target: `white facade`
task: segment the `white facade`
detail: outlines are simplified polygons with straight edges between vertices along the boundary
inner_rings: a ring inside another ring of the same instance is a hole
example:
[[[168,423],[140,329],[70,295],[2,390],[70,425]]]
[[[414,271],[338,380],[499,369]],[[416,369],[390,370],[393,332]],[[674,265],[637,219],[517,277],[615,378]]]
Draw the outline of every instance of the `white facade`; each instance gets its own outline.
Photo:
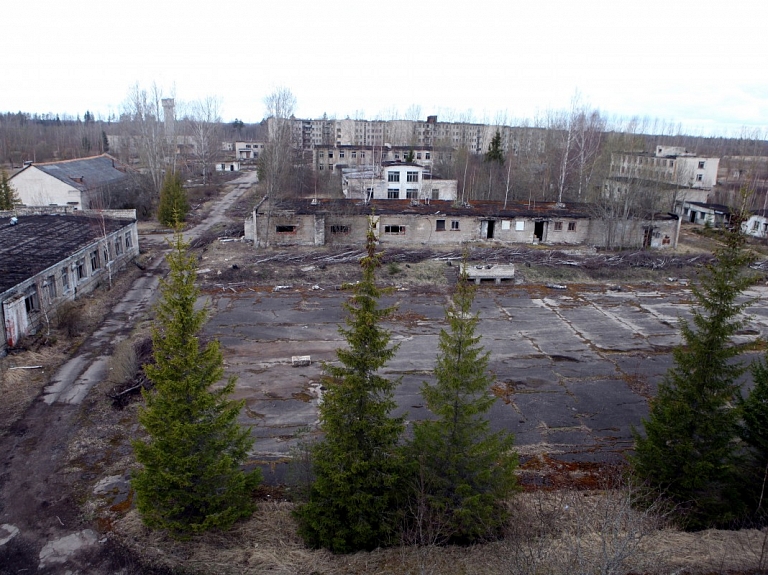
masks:
[[[611,157],[611,177],[654,181],[670,184],[675,186],[699,189],[710,189],[716,185],[719,162],[719,158],[709,157],[701,157],[687,152],[684,148],[668,146],[657,146],[654,155],[631,153],[614,153]]]
[[[768,210],[758,210],[750,215],[749,219],[742,224],[742,228],[745,233],[751,236],[759,238],[768,238]]]
[[[342,180],[342,190],[345,196],[350,199],[404,200],[421,201],[439,200],[452,201],[457,200],[457,181],[432,178],[430,174],[423,166],[413,163],[393,163],[383,164],[380,178],[375,176],[373,171],[345,174]]]
[[[264,142],[252,142],[238,141],[234,143],[234,148],[236,159],[241,160],[257,159],[262,151],[263,152],[265,144]]]
[[[84,207],[82,193],[79,189],[47,174],[34,165],[30,165],[12,177],[11,182],[22,204],[30,206],[45,206],[52,205],[65,206],[69,205],[81,210]]]

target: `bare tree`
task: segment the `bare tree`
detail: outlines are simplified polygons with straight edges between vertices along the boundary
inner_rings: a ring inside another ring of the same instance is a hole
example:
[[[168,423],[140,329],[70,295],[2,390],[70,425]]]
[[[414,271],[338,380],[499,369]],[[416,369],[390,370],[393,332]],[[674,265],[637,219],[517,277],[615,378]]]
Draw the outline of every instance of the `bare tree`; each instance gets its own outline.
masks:
[[[129,132],[126,136],[135,140],[140,162],[146,170],[151,181],[154,196],[158,197],[162,186],[165,169],[172,164],[175,146],[174,135],[168,126],[173,126],[174,116],[167,117],[163,105],[164,96],[158,84],[153,84],[149,90],[142,89],[137,82],[130,90],[126,100],[123,104],[123,118],[127,121]],[[168,109],[172,109],[172,99],[169,98],[171,105]]]
[[[207,182],[209,173],[221,146],[221,122],[220,111],[221,103],[219,98],[214,96],[208,96],[190,104],[186,120],[186,125],[194,145],[194,156],[202,171],[204,186]]]

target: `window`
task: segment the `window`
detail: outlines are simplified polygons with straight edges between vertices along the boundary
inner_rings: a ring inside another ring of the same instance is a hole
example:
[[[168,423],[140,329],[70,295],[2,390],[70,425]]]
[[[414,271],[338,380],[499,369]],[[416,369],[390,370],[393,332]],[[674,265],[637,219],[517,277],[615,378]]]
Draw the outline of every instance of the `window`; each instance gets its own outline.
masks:
[[[416,159],[422,159],[422,154],[421,152],[417,152],[416,155]]]
[[[352,151],[351,153],[351,157],[353,158],[357,158],[356,157],[357,152],[356,151]]]
[[[69,272],[67,267],[63,267],[60,274],[61,276],[61,280],[63,291],[66,293],[70,289],[69,280]]]
[[[398,160],[400,159],[400,157],[399,153],[395,153],[394,156],[395,159]]]
[[[325,152],[321,151],[318,153],[318,157],[320,158],[324,158],[324,153]]]
[[[318,168],[320,169],[318,170],[324,170],[324,166],[323,164],[319,164]]]
[[[126,249],[127,249],[131,248],[132,244],[132,240],[131,233],[129,232],[125,234],[125,245]]]
[[[431,192],[431,199],[434,200],[438,200],[440,199],[439,194],[439,189],[432,189]]]
[[[92,271],[97,271],[100,267],[100,263],[99,254],[98,250],[93,250],[90,254],[90,259],[91,267]]]
[[[568,231],[575,231],[576,229],[576,222],[569,222],[568,225]]]
[[[704,161],[700,161],[699,163],[698,161],[698,169],[704,169],[705,165],[705,163]]]
[[[279,233],[295,233],[298,226],[294,225],[276,225],[276,232]]]
[[[696,181],[703,181],[703,174],[697,174],[696,177]]]
[[[515,230],[518,231],[524,231],[525,229],[525,221],[521,221],[517,220],[515,222]]]
[[[331,171],[333,171],[334,167],[332,163],[331,165],[329,162],[328,166],[328,170]]]
[[[460,229],[459,225],[459,221],[453,220],[451,223],[451,230],[454,231],[459,231]]]
[[[388,182],[399,182],[400,180],[400,173],[397,171],[392,171],[388,172],[387,177]]]
[[[76,261],[75,268],[77,276],[77,281],[87,278],[87,273],[85,265],[85,258],[81,258]]]
[[[120,239],[121,238],[116,238],[114,242],[115,255],[118,256],[122,254],[122,243]]]
[[[109,250],[108,245],[104,245],[103,250],[103,258],[106,264],[107,263],[112,260],[111,259],[109,254]]]
[[[754,221],[752,227],[752,231],[757,231],[759,228],[759,221]]]
[[[387,198],[390,199],[399,199],[399,190],[395,189],[389,189],[387,193]]]
[[[437,221],[436,219],[436,231],[445,231],[446,229],[446,220],[442,219],[438,219]]]
[[[39,302],[38,290],[36,285],[33,285],[26,289],[24,296],[25,298],[25,305],[27,313],[31,313],[40,309]]]
[[[409,199],[417,199],[418,197],[418,190],[416,189],[407,189],[406,192],[406,198]]]
[[[404,235],[406,230],[405,226],[395,225],[384,225],[384,234],[400,235]]]
[[[332,151],[329,151],[328,154],[328,158],[330,159],[334,157],[334,155]]]
[[[345,151],[341,150],[340,152],[339,150],[339,158],[344,158],[345,156]]]
[[[429,152],[425,152],[425,159],[429,160],[430,158],[431,160],[431,153]]]
[[[251,149],[251,144],[246,144],[245,147],[247,149]]]
[[[351,228],[347,225],[332,225],[331,228],[331,233],[334,234],[348,234]]]
[[[406,175],[407,175],[406,181],[409,182],[419,182],[419,177],[418,179],[419,173],[416,171],[408,171]]]
[[[46,278],[45,284],[48,289],[48,294],[50,300],[54,299],[57,295],[56,284],[56,280],[55,275],[51,275]]]
[[[365,158],[365,152],[363,151],[360,152],[360,157],[363,158]]]
[[[562,223],[564,222],[561,222],[557,221],[559,222],[554,222],[554,230],[557,231],[562,231]]]

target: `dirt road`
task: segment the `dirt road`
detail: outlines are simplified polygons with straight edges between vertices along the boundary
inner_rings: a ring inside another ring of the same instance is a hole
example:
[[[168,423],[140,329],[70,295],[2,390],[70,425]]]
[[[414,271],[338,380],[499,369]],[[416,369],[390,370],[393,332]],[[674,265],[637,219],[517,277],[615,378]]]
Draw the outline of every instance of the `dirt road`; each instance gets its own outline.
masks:
[[[84,400],[94,385],[104,379],[113,347],[129,335],[134,325],[149,311],[160,277],[165,273],[160,252],[114,307],[101,325],[54,375],[41,395],[0,443],[0,574],[29,572],[50,573],[108,573],[114,568],[111,559],[103,557],[102,548],[107,542],[81,513],[80,503],[73,494],[95,478],[84,477],[82,472],[68,467],[67,446],[76,432]],[[257,181],[256,172],[250,172],[229,183],[227,193],[214,207],[205,221],[184,233],[189,241],[226,219],[225,211]],[[140,242],[163,244],[168,234],[155,234],[140,238]]]

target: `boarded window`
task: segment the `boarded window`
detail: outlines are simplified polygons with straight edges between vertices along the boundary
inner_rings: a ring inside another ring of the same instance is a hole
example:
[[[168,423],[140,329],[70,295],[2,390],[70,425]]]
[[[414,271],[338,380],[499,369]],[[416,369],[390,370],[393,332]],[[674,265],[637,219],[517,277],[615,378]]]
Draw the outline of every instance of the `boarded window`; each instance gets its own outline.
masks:
[[[298,226],[294,225],[277,225],[276,228],[276,232],[279,233],[295,233]]]
[[[515,221],[515,230],[518,231],[524,231],[525,229],[525,222],[523,221],[517,220],[519,221]]]

